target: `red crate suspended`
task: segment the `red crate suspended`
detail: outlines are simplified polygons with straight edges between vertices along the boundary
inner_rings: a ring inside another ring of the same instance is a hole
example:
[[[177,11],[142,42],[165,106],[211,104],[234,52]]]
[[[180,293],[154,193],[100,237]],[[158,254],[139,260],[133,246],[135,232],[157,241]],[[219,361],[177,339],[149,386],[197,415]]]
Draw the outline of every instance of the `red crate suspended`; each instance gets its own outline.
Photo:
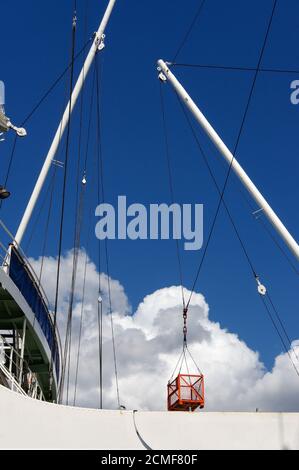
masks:
[[[179,374],[177,378],[172,382],[168,384],[168,411],[194,411],[198,408],[204,408],[204,379],[203,375],[191,375]]]

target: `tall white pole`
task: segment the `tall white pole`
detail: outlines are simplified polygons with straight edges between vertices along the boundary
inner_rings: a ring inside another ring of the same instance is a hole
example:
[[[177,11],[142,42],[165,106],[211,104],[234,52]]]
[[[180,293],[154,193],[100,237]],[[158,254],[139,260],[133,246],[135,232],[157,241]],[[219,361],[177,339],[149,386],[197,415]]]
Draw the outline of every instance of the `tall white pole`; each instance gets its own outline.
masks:
[[[177,93],[220,152],[224,158],[241,181],[259,206],[264,212],[274,227],[298,260],[299,260],[299,246],[298,244],[265,199],[225,144],[189,95],[177,79],[163,60],[158,60],[158,67],[162,74],[160,78],[171,83]]]
[[[34,208],[46,179],[48,173],[59,146],[61,138],[69,122],[69,109],[71,105],[71,113],[75,106],[83,86],[85,80],[98,50],[100,50],[103,44],[104,34],[105,30],[115,4],[116,0],[110,0],[101,23],[97,32],[91,48],[88,54],[76,84],[72,93],[72,97],[66,108],[62,119],[58,127],[56,134],[52,143],[40,174],[30,199],[15,237],[15,245],[20,245],[25,231],[30,220]]]

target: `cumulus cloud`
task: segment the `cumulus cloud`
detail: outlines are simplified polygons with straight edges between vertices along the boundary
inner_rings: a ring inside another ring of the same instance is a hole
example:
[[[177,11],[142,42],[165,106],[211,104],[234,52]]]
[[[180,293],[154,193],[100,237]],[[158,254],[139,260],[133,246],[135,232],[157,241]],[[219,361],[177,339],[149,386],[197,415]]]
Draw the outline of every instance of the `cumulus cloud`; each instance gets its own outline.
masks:
[[[189,347],[193,357],[198,361],[205,376],[206,402],[206,410],[238,410],[243,411],[259,409],[265,411],[299,411],[298,378],[287,354],[280,354],[276,359],[272,370],[267,370],[261,361],[258,352],[251,350],[237,335],[222,328],[220,324],[210,320],[208,303],[202,294],[195,292],[191,302],[188,317]],[[166,287],[148,295],[133,313],[123,287],[117,280],[110,279],[120,397],[121,402],[127,409],[162,410],[166,408],[166,386],[181,352],[182,346],[182,321],[181,286]],[[76,404],[83,406],[99,407],[99,359],[98,336],[98,287],[99,279],[96,266],[82,249],[79,254],[73,317],[72,365],[69,396],[72,404],[81,312],[83,311],[82,334]],[[104,407],[109,408],[117,408],[117,401],[111,330],[111,316],[109,312],[107,275],[102,273],[100,277],[103,302],[103,351]],[[68,252],[62,259],[58,323],[62,339],[64,335],[71,283],[72,261],[72,252]],[[54,299],[57,259],[46,257],[43,272],[43,284],[51,303]],[[82,304],[83,282],[86,265],[86,285],[83,309]],[[38,273],[41,260],[30,260]],[[198,372],[190,360],[190,372]],[[299,352],[299,342],[294,342],[293,347]],[[191,294],[185,289],[186,298]]]

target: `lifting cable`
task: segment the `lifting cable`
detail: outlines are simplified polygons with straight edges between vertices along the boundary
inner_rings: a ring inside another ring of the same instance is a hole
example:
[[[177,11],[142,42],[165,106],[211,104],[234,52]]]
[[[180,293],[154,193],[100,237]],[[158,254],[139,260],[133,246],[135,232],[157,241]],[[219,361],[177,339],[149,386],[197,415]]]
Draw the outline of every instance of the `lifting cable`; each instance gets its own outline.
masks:
[[[188,352],[200,374],[202,375],[190,352],[188,348],[187,341],[187,323],[188,309],[186,305],[184,293],[183,281],[182,266],[182,262],[179,247],[179,242],[176,238],[176,252],[178,264],[178,268],[181,288],[182,301],[183,309],[183,349],[177,365],[175,368],[170,380],[169,379],[169,383],[171,382],[174,374],[179,365],[179,373],[180,373],[184,363],[185,363],[188,376],[190,376],[186,352]],[[168,132],[166,121],[166,116],[164,99],[162,85],[160,81],[160,93],[162,116],[166,156],[168,172],[170,193],[172,202],[173,205],[175,203],[174,190],[173,178],[172,174],[170,154]],[[190,385],[191,383],[191,378],[189,377]]]
[[[170,192],[172,205],[175,203],[174,188],[172,173],[171,168],[171,162],[170,155],[168,134],[167,130],[166,119],[165,107],[162,84],[159,80],[161,107],[162,113],[163,129],[165,145],[165,149],[167,164]],[[184,292],[183,282],[182,263],[179,247],[179,241],[180,240],[176,239],[176,252],[178,265],[180,285],[181,285],[182,305],[185,310],[186,305],[185,301]]]
[[[120,399],[119,384],[118,375],[117,358],[115,337],[114,328],[114,318],[112,306],[111,292],[110,273],[109,252],[107,239],[105,239],[105,248],[106,268],[108,287],[108,299],[109,311],[111,327],[112,343],[113,351],[114,367],[117,399],[118,406],[120,409]],[[100,100],[98,60],[97,54],[96,53],[97,75],[97,156],[98,160],[99,176],[99,185],[101,188],[101,194],[102,202],[106,201],[105,200],[104,175],[103,172],[103,156],[101,138],[102,131],[101,124],[101,104]]]

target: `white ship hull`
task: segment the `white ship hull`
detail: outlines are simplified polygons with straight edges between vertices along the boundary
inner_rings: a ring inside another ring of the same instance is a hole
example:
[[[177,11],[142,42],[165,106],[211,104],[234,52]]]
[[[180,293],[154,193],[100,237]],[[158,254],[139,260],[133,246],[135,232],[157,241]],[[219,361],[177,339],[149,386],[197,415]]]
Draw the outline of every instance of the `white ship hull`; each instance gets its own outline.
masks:
[[[202,412],[198,413],[105,411],[69,407],[52,404],[27,398],[0,386],[0,415],[2,424],[0,428],[0,449],[38,449],[121,450],[128,449],[159,450],[163,449],[172,450],[193,449],[191,450],[230,449],[235,450],[256,449],[260,450],[299,449],[299,413],[255,413],[233,412]]]

